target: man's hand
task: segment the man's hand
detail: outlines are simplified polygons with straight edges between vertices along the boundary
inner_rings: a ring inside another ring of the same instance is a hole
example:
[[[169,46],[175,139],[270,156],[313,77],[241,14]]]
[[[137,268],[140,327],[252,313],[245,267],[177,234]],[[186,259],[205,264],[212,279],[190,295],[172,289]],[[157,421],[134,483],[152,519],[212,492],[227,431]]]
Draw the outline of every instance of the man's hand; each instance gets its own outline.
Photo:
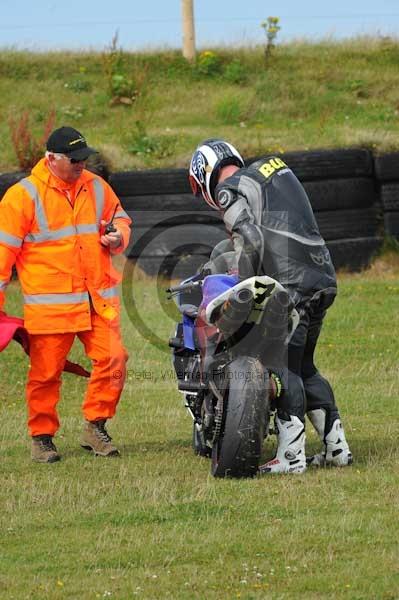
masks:
[[[114,225],[116,230],[107,234],[100,235],[100,242],[104,247],[108,247],[111,249],[116,249],[121,245],[122,241],[122,234],[120,230]],[[103,219],[100,223],[101,227],[104,229],[107,224]]]

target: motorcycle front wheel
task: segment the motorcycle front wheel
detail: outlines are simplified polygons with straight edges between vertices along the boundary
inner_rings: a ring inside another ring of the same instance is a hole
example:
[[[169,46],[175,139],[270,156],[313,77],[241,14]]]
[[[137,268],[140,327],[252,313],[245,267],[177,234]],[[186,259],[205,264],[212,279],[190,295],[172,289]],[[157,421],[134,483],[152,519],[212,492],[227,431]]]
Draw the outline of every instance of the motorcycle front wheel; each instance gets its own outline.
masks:
[[[269,419],[269,373],[256,358],[244,356],[236,359],[226,366],[224,376],[226,380],[226,385],[224,393],[223,414],[221,429],[218,437],[213,446],[211,472],[214,477],[254,477],[257,472],[265,434],[265,429]]]

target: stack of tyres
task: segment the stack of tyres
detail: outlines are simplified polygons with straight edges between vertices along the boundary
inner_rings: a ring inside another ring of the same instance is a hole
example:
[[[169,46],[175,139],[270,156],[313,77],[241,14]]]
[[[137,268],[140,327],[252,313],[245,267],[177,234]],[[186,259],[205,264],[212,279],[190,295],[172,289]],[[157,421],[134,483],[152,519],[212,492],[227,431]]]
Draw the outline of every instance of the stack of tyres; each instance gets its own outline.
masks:
[[[386,235],[399,239],[399,152],[374,157],[369,150],[360,148],[350,149],[316,150],[302,152],[288,152],[281,156],[303,184],[309,196],[321,233],[326,241],[335,267],[356,270],[366,267],[381,246],[382,238]],[[190,275],[206,262],[213,248],[226,237],[225,227],[217,211],[210,210],[206,203],[192,195],[187,178],[187,168],[116,172],[110,175],[109,182],[121,200],[122,204],[133,220],[134,234],[126,255],[133,259],[149,274],[180,278]],[[0,198],[8,187],[27,174],[20,172],[0,174]],[[255,158],[246,160],[249,165]]]
[[[369,150],[360,148],[351,149],[317,150],[301,153],[287,153],[284,159],[303,184],[312,205],[321,234],[326,241],[335,269],[359,270],[368,266],[381,246],[382,241],[379,229],[378,198],[375,187],[373,156]]]
[[[375,173],[379,186],[379,191],[380,201],[383,217],[385,235],[399,240],[399,152],[395,152],[375,157]]]
[[[189,187],[186,169],[160,169],[155,170],[112,173],[109,181],[133,221],[135,234],[132,243],[127,252],[128,257],[134,259],[149,274],[180,278],[190,275],[206,261],[215,245],[227,236],[224,225],[216,211],[209,210],[205,202],[193,196]],[[369,150],[360,148],[352,149],[318,150],[303,152],[289,152],[281,156],[303,184],[309,196],[321,232],[328,245],[335,267],[357,270],[368,265],[381,245],[382,235],[380,228],[377,191],[375,182],[373,157]],[[246,160],[247,165],[256,158]]]
[[[224,226],[217,212],[209,209],[206,204],[193,196],[188,182],[187,169],[154,169],[156,170],[119,172],[111,175],[109,182],[120,199],[125,210],[133,221],[134,233],[126,255],[134,261],[147,273],[154,276],[160,275],[170,279],[188,277],[205,263],[214,247],[226,237]]]

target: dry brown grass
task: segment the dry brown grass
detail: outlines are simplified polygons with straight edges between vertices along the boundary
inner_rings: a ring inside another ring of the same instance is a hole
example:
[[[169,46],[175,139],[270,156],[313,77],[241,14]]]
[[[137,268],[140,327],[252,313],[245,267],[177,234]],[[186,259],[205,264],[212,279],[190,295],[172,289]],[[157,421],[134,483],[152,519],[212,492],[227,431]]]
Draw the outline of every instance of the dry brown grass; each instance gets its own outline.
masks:
[[[399,253],[391,250],[376,258],[368,268],[358,273],[354,273],[344,270],[339,271],[338,274],[339,279],[365,279],[370,280],[374,279],[380,281],[395,280],[399,279]]]

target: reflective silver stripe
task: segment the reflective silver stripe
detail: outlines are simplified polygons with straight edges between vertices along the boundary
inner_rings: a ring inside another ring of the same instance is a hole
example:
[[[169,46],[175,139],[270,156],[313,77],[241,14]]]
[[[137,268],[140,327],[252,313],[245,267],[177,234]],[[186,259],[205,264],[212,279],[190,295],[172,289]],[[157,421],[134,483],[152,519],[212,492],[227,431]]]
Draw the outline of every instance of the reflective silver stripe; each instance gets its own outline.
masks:
[[[99,227],[103,213],[104,207],[104,189],[102,185],[98,179],[93,179],[93,188],[95,196],[96,212],[96,222]]]
[[[37,189],[35,185],[30,181],[26,177],[19,182],[29,194],[33,200],[35,205],[35,213],[39,226],[39,232],[44,233],[49,231],[48,223],[45,214],[43,205]]]
[[[22,243],[24,241],[20,238],[7,233],[2,231],[0,231],[0,242],[2,242],[10,246],[16,247],[18,248],[22,246]]]
[[[97,224],[83,224],[75,226],[67,226],[57,230],[50,230],[48,224],[45,214],[43,205],[36,187],[32,182],[25,178],[19,182],[26,190],[33,199],[35,206],[35,212],[39,227],[39,233],[30,233],[25,237],[25,241],[30,242],[56,241],[69,236],[78,234],[97,233],[98,229]],[[95,194],[96,210],[96,215],[98,222],[102,215],[104,202],[104,191],[101,183],[97,180],[93,181]]]
[[[80,234],[85,234],[96,233],[98,232],[98,228],[96,224],[81,224],[76,226],[77,233]]]
[[[89,296],[88,292],[78,292],[80,293],[38,294],[28,295],[24,295],[25,304],[77,304],[89,301]]]
[[[31,233],[26,236],[24,241],[29,242],[38,242],[58,240],[68,236],[75,235],[77,232],[74,226],[68,226],[57,230],[47,231],[43,233],[33,234]]]
[[[324,245],[324,243],[322,239],[316,240],[311,240],[302,236],[286,231],[280,230],[276,230],[271,228],[267,228],[267,230],[272,232],[292,239],[306,245],[315,246],[319,246]]]
[[[128,214],[123,210],[121,210],[116,213],[114,218],[129,218]]]
[[[48,231],[44,233],[34,234],[28,234],[25,238],[25,242],[39,242],[59,240],[65,237],[78,234],[84,234],[97,233],[98,229],[96,224],[84,224],[75,226],[69,226],[56,230]]]
[[[4,280],[0,280],[0,292],[4,291],[7,287],[8,283],[8,281]]]
[[[108,298],[119,296],[118,289],[115,285],[114,287],[103,289],[98,290],[98,294],[103,298],[107,299]]]

